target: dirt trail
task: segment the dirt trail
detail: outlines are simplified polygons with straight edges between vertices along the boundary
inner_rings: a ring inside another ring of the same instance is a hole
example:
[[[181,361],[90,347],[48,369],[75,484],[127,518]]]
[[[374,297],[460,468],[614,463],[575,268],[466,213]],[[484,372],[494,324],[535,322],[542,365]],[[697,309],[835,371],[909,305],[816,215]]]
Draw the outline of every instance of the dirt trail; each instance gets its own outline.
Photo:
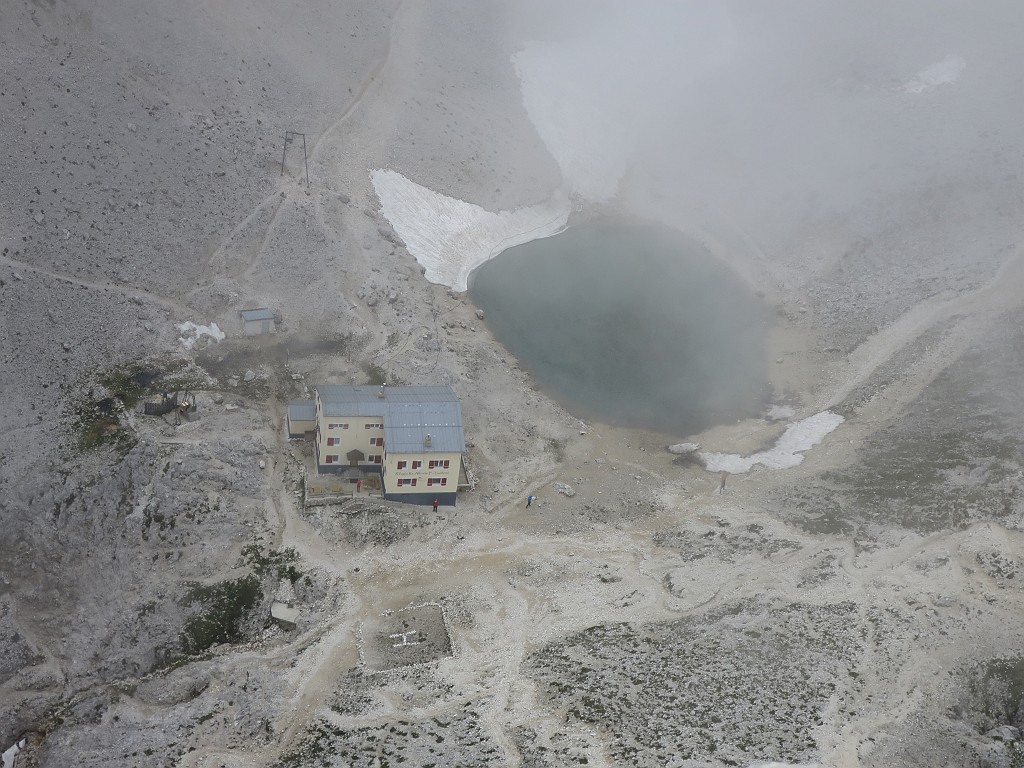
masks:
[[[391,21],[391,25],[384,54],[373,62],[354,93],[354,97],[348,106],[339,116],[318,138],[314,144],[310,154],[312,158],[318,154],[322,145],[360,105],[364,96],[372,84],[376,82],[377,78],[384,70],[390,61],[395,31],[400,26],[399,19],[407,4],[403,2],[396,11]]]
[[[283,200],[279,190],[275,190],[254,207],[250,213],[236,225],[228,235],[224,237],[219,245],[210,255],[199,274],[199,281],[201,285],[209,285],[217,274],[223,273],[226,269],[224,261],[224,254],[229,245],[253,222],[266,206],[273,202],[277,203],[277,210],[279,210]],[[210,272],[216,273],[211,277]]]
[[[114,292],[132,298],[143,299],[173,311],[177,316],[185,318],[192,316],[196,311],[189,306],[173,299],[138,288],[114,283],[84,280],[59,272],[31,265],[27,263],[7,257],[0,256],[0,263],[5,264],[15,269],[24,271],[54,280],[91,289]]]
[[[921,302],[888,326],[878,331],[828,372],[809,411],[813,413],[835,408],[866,384],[901,352],[930,331],[944,324],[948,326],[910,365],[901,366],[896,376],[872,393],[867,400],[858,406],[856,416],[847,420],[831,435],[826,437],[824,446],[807,451],[802,463],[773,478],[770,483],[792,483],[826,468],[848,464],[855,449],[870,435],[900,415],[943,371],[961,356],[1009,312],[1021,306],[1020,298],[1024,293],[1024,254],[1017,254],[1006,261],[988,283],[974,290],[956,294],[948,292]],[[721,429],[734,441],[760,430],[777,430],[779,425],[758,426],[763,422],[755,421]]]
[[[261,255],[272,238],[287,199],[286,190],[297,192],[310,186],[287,177],[279,177],[274,190],[256,205],[221,241],[206,261],[198,280],[200,288],[212,285],[216,277],[225,276],[244,282],[246,286],[253,281],[253,272]],[[354,92],[353,97],[342,113],[323,131],[309,150],[308,163],[312,164],[317,159],[324,144],[361,105],[363,98],[388,64],[392,48],[392,37],[397,26],[397,19],[405,4],[403,3],[397,10],[393,18],[384,53],[372,62]],[[225,255],[227,250],[240,234],[254,223],[268,205],[277,204],[270,220],[264,229],[259,246],[253,249],[245,265],[233,273],[228,275]],[[316,219],[324,230],[328,230],[318,197],[314,197]]]
[[[339,673],[356,666],[359,662],[352,616],[360,613],[361,603],[354,603],[346,612],[317,643],[296,659],[295,674],[297,678],[289,706],[285,708],[285,715],[282,721],[275,724],[275,732],[280,734],[279,742],[284,752],[312,720],[317,712],[325,708],[326,700],[335,689]]]
[[[989,283],[975,290],[950,297],[945,295],[924,301],[866,341],[851,354],[838,388],[823,396],[818,409],[823,410],[839,405],[858,386],[869,380],[872,374],[895,354],[930,329],[947,320],[956,320],[954,327],[908,370],[901,371],[900,384],[890,388],[861,415],[863,420],[884,421],[898,414],[946,367],[956,359],[1003,314],[1019,306],[1024,290],[1024,255],[1017,254],[1006,262]]]
[[[333,690],[338,672],[358,664],[356,641],[358,624],[365,609],[359,594],[350,593],[337,616],[302,639],[289,644],[286,648],[240,655],[231,661],[232,666],[238,666],[246,656],[270,660],[286,653],[294,658],[294,680],[288,693],[289,705],[283,708],[284,716],[273,724],[274,732],[280,735],[275,748],[260,757],[258,764],[270,764],[286,751],[319,711],[324,711],[325,701]],[[294,549],[304,563],[324,570],[343,581],[356,553],[349,547],[329,545],[304,519],[284,480],[284,473],[288,451],[281,424],[275,419],[269,443],[275,445],[280,459],[273,462],[268,483],[272,490],[266,504],[267,520],[277,546]],[[285,178],[223,240],[207,262],[203,282],[209,286],[226,268],[225,253],[235,239],[263,213],[267,206],[276,203],[274,212],[263,233],[260,245],[251,254],[246,266],[231,277],[250,281],[256,263],[272,237],[288,197],[280,194],[284,186],[299,190],[299,184]],[[346,109],[319,137],[310,152],[309,161],[315,160],[325,142],[354,112],[389,60],[392,43],[390,35],[385,53],[373,62]],[[224,750],[203,757],[195,756],[185,764],[198,768],[215,765],[257,765],[251,754],[242,751]],[[320,205],[315,205],[316,220],[327,231]],[[283,404],[277,403],[276,412],[283,412]],[[393,19],[392,35],[396,26]]]

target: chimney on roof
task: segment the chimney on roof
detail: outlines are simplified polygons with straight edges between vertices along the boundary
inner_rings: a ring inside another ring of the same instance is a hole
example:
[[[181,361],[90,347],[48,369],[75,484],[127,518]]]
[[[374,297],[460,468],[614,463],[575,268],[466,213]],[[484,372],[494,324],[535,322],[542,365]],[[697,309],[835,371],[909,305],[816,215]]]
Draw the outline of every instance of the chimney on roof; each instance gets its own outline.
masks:
[[[426,434],[424,438],[424,446],[428,447],[431,446],[432,442],[432,438],[430,434]]]
[[[381,384],[378,393],[378,398],[384,399],[385,397],[385,388],[386,384]]]

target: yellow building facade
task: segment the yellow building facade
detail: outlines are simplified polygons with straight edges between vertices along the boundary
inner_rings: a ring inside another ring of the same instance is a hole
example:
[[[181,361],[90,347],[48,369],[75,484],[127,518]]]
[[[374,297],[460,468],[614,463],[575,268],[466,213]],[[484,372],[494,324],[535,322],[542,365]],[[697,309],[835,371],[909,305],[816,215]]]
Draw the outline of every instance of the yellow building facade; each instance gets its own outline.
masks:
[[[316,419],[315,454],[318,473],[348,474],[354,482],[366,472],[379,473],[385,498],[409,503],[454,505],[465,447],[460,402],[449,386],[402,387],[333,385],[322,385],[315,388],[315,407]]]
[[[454,492],[458,484],[462,458],[462,453],[396,453],[388,452],[383,471],[386,488],[405,493],[437,493]]]

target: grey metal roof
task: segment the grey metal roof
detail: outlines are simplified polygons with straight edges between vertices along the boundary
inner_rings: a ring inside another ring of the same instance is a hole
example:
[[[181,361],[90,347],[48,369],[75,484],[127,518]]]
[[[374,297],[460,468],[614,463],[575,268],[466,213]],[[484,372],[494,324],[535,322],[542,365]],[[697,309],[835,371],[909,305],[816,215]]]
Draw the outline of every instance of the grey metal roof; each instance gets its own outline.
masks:
[[[466,449],[459,402],[437,403],[393,403],[384,418],[385,446],[389,453],[439,452],[461,452]],[[428,434],[431,442],[425,442]]]
[[[380,418],[384,422],[385,444],[388,451],[394,453],[445,452],[464,452],[465,444],[460,402],[451,387],[446,385],[385,387],[383,398],[379,397],[380,386],[322,385],[316,387],[324,416],[352,416]],[[426,444],[426,436],[430,435],[430,445]]]
[[[315,402],[311,400],[291,400],[288,405],[288,416],[291,421],[312,421],[316,419],[316,411]]]
[[[274,314],[272,310],[268,308],[256,308],[252,309],[241,310],[239,313],[244,322],[254,321],[273,320],[274,318]]]

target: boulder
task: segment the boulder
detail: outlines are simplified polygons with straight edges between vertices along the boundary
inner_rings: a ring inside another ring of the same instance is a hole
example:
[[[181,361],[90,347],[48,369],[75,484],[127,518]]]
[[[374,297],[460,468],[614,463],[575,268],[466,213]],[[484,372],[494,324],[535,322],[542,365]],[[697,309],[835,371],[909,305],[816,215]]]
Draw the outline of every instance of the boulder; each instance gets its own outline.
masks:
[[[694,454],[701,449],[701,445],[697,443],[684,442],[670,445],[667,450],[672,454],[685,456]]]
[[[1020,740],[1021,736],[1019,729],[1013,726],[1004,724],[992,729],[985,734],[985,736],[1001,741],[1008,742],[1015,742]]]
[[[557,481],[552,483],[552,488],[558,492],[568,497],[574,496],[576,492],[574,488],[567,483]]]

